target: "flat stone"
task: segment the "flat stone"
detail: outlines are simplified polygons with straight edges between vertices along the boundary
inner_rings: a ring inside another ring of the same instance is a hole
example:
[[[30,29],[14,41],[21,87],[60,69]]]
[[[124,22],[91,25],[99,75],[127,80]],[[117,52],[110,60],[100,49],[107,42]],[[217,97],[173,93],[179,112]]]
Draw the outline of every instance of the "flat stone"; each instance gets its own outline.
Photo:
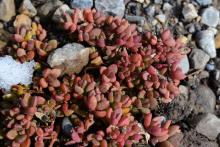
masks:
[[[218,135],[220,132],[220,119],[216,116],[213,114],[209,113],[205,115],[204,115],[197,125],[196,127],[196,131],[201,134],[207,137],[212,140],[215,140]]]
[[[139,16],[129,15],[125,15],[125,17],[128,21],[132,23],[136,23],[141,26],[143,26],[146,20],[145,21],[145,17]]]
[[[185,21],[191,21],[197,17],[198,17],[198,14],[196,9],[193,4],[189,3],[188,3],[186,4],[185,4],[183,8],[182,13],[184,17]]]
[[[54,22],[61,22],[63,18],[63,14],[66,12],[68,12],[68,14],[71,10],[68,5],[64,4],[65,5],[62,5],[58,8],[57,9],[54,13],[52,19]]]
[[[11,20],[12,17],[16,15],[15,9],[15,5],[14,0],[0,0],[0,20],[1,20],[5,22],[9,22],[7,21]]]
[[[198,3],[202,6],[206,6],[212,4],[212,0],[196,0],[197,2]]]
[[[191,66],[193,67],[191,68],[198,69],[204,69],[206,65],[210,58],[211,57],[202,50],[200,49],[193,49],[192,52],[191,52],[189,57]]]
[[[80,9],[91,8],[93,5],[93,0],[70,0],[70,7],[73,8],[82,8]]]
[[[23,2],[22,2],[20,7],[18,11],[19,11],[19,13],[27,15],[31,17],[35,16],[37,14],[37,10],[36,9],[33,5],[30,0],[23,0]]]
[[[15,20],[14,23],[14,27],[18,27],[25,26],[29,28],[31,27],[32,21],[29,16],[22,14],[18,15],[17,15]]]
[[[212,58],[215,58],[216,56],[216,51],[215,44],[214,35],[213,31],[209,30],[203,30],[205,31],[201,31],[196,34],[196,39],[198,46]]]
[[[38,13],[38,14],[40,17],[45,19],[51,17],[56,9],[60,6],[64,4],[60,1],[58,0],[50,0],[44,4],[40,7],[39,6]]]
[[[55,50],[50,54],[47,61],[49,65],[53,68],[57,68],[61,69],[63,74],[66,73],[70,73],[68,74],[75,73],[80,73],[83,67],[88,64],[89,58],[89,48],[85,48],[83,45],[76,43],[70,43],[72,44],[67,44],[62,47]]]
[[[209,7],[203,10],[201,17],[202,17],[201,19],[201,23],[205,24],[206,25],[211,27],[215,27],[217,26],[219,22],[219,18],[220,16],[219,11],[215,8],[211,6],[212,7]]]
[[[125,7],[124,0],[95,0],[95,7],[97,10],[106,14],[115,15],[122,17],[124,16]]]

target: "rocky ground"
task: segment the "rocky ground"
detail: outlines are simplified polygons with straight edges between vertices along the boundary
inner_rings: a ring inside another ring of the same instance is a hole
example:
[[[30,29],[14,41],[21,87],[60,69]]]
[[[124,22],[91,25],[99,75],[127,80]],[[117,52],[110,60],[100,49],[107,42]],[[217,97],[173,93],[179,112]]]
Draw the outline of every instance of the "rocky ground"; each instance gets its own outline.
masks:
[[[31,18],[38,20],[40,19],[47,29],[54,29],[54,22],[59,16],[63,9],[74,8],[89,8],[93,7],[107,14],[123,16],[130,22],[138,24],[138,31],[142,32],[147,30],[158,34],[162,28],[167,28],[171,29],[175,36],[181,36],[181,40],[187,43],[191,51],[181,62],[181,67],[188,77],[181,83],[180,87],[181,95],[167,105],[160,105],[155,113],[165,116],[181,126],[182,133],[168,139],[176,147],[216,147],[220,146],[220,59],[220,4],[220,0],[132,0],[67,0],[15,0],[0,0],[0,53],[6,52],[3,50],[9,41],[10,34],[14,31],[13,26],[17,27],[22,25],[31,26]],[[61,34],[48,34],[52,37],[62,41],[63,45],[67,43]],[[51,58],[51,65],[55,64]]]

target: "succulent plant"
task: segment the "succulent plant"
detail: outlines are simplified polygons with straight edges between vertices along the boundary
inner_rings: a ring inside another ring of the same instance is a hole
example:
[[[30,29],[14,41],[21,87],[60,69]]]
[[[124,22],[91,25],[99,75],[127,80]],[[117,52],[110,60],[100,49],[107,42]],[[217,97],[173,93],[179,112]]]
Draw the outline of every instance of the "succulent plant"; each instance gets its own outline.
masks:
[[[1,114],[5,120],[4,126],[7,128],[4,130],[7,143],[13,146],[27,146],[35,145],[36,147],[51,146],[61,144],[69,145],[84,146],[90,145],[103,147],[112,146],[131,146],[139,142],[148,142],[148,140],[153,144],[161,143],[168,144],[167,139],[180,131],[179,126],[175,125],[171,125],[171,120],[166,121],[164,117],[160,116],[153,117],[152,111],[158,107],[158,103],[170,103],[179,93],[178,86],[181,80],[186,77],[179,66],[179,63],[184,55],[188,53],[187,47],[180,40],[173,37],[170,30],[161,30],[161,36],[155,36],[152,32],[139,33],[136,28],[136,25],[130,23],[125,19],[115,16],[107,16],[93,9],[87,9],[83,10],[75,9],[70,12],[66,12],[60,20],[60,24],[69,41],[77,41],[90,46],[90,60],[88,66],[79,74],[70,74],[62,75],[60,69],[56,68],[52,69],[45,63],[49,52],[58,47],[58,40],[50,40],[45,29],[44,30],[40,23],[32,22],[32,28],[28,29],[24,27],[16,28],[16,32],[12,36],[13,44],[10,48],[14,49],[15,53],[14,57],[22,62],[28,61],[33,59],[39,62],[39,68],[37,68],[34,77],[33,84],[26,88],[16,84],[12,89],[11,93],[5,94],[3,98],[4,103],[0,105]],[[13,102],[6,98],[13,96]],[[66,134],[62,136],[60,132]]]

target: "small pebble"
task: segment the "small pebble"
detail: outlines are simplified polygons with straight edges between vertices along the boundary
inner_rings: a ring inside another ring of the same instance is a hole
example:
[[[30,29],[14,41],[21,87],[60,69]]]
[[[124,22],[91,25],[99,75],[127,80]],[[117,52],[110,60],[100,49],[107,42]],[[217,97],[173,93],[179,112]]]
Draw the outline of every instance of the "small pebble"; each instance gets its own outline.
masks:
[[[73,126],[68,117],[65,117],[62,121],[62,130],[65,135],[70,136],[71,135],[71,131],[73,127]]]
[[[206,69],[209,71],[213,71],[215,69],[215,65],[213,63],[209,63],[206,65]]]
[[[134,24],[134,22],[141,26],[143,26],[145,22],[145,17],[140,16],[126,15],[125,17],[129,22],[133,22]]]
[[[156,19],[163,24],[166,22],[166,15],[162,14],[155,16]]]

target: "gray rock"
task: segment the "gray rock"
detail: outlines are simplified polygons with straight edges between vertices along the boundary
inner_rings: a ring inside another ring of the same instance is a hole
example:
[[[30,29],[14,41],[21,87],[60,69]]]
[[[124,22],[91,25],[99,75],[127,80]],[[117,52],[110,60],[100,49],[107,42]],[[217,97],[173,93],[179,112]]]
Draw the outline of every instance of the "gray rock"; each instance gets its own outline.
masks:
[[[57,0],[50,0],[44,4],[40,7],[39,7],[38,11],[38,15],[42,18],[45,18],[43,19],[51,17],[54,12],[57,8],[63,4],[61,1]]]
[[[183,8],[182,13],[184,17],[185,21],[191,21],[197,17],[198,17],[198,14],[196,9],[193,4],[189,3],[188,3],[186,4],[185,4]]]
[[[184,131],[184,136],[180,143],[181,145],[177,147],[219,147],[217,143],[215,142],[217,141],[211,141],[207,138],[204,136],[200,134],[195,130],[193,129],[189,129],[191,130]],[[173,146],[176,147],[178,146]],[[176,136],[175,134],[174,136]]]
[[[196,127],[196,131],[201,134],[207,137],[212,140],[215,140],[218,135],[220,132],[220,119],[213,114],[209,113],[205,115],[204,115],[198,123]]]
[[[91,8],[93,5],[93,0],[71,0],[70,3],[70,7],[73,8],[82,8],[80,9]]]
[[[196,95],[195,112],[198,113],[213,113],[215,109],[216,101],[216,97],[212,90],[208,87],[203,85],[200,85],[195,89]]]
[[[151,5],[147,7],[146,10],[146,15],[151,16],[149,17],[153,17],[155,15],[156,9],[155,5]]]
[[[65,135],[70,136],[71,134],[71,130],[73,129],[73,125],[69,119],[70,118],[66,117],[64,118],[63,118],[61,126],[62,130],[62,131]]]
[[[72,11],[71,10],[68,5],[64,4],[65,5],[62,5],[55,11],[53,15],[52,20],[56,22],[61,22],[63,14],[66,12]]]
[[[191,53],[190,54],[189,59],[190,57],[190,63],[192,67],[192,68],[197,69],[204,69],[206,65],[210,58],[211,57],[202,50],[200,49],[193,49]]]
[[[181,85],[179,87],[180,95],[175,98],[169,105],[167,108],[167,115],[168,119],[171,119],[174,123],[177,122],[178,122],[188,117],[191,113],[194,108],[194,106],[195,100],[190,98],[189,95],[189,91],[188,87]]]
[[[16,14],[15,9],[15,5],[14,0],[0,0],[0,20],[7,22],[8,21]]]
[[[205,9],[204,10],[202,13],[201,23],[206,24],[206,25],[211,27],[215,27],[217,26],[219,22],[219,18],[220,16],[219,11],[215,8],[211,6],[212,7],[209,7]]]
[[[212,4],[212,0],[195,0],[202,6],[206,6]]]
[[[23,2],[22,2],[20,7],[18,11],[19,11],[19,13],[27,15],[31,17],[35,16],[37,14],[37,10],[36,9],[33,5],[30,0],[23,0]]]
[[[162,4],[163,2],[163,0],[154,0],[154,3],[157,4]]]
[[[196,40],[199,47],[208,54],[211,58],[215,58],[216,56],[216,51],[215,44],[214,35],[213,31],[209,30],[203,30],[205,31],[201,31],[196,34]]]
[[[145,21],[145,17],[133,15],[125,15],[125,17],[128,21],[132,23],[136,23],[141,26],[143,26],[146,20]]]
[[[187,73],[189,70],[189,61],[187,55],[185,55],[184,58],[182,58],[179,64],[179,67],[182,69],[183,73]]]
[[[124,0],[95,0],[95,7],[97,10],[102,12],[106,14],[111,14],[116,15],[122,17],[124,16],[125,7]]]
[[[89,59],[89,48],[86,48],[80,44],[76,43],[70,43],[72,44],[67,44],[61,48],[59,48],[53,51],[49,56],[47,61],[49,65],[53,68],[57,68],[61,69],[63,74],[66,73],[79,73],[86,64],[87,66]]]

